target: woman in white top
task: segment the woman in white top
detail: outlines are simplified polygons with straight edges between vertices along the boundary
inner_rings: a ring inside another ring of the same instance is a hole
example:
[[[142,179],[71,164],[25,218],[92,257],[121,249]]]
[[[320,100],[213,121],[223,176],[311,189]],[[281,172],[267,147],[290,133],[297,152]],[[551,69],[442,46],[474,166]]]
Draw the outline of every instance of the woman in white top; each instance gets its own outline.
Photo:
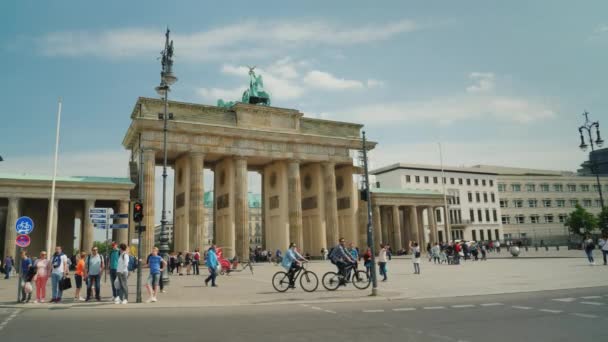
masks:
[[[387,273],[386,269],[387,259],[387,250],[385,244],[380,245],[381,249],[378,255],[378,262],[380,275],[384,276],[382,281],[385,282],[387,279]]]
[[[608,247],[608,234],[604,234],[602,238],[600,239],[598,243],[601,248],[601,249],[603,256],[604,265],[607,265]]]
[[[420,274],[420,256],[421,258],[420,248],[417,242],[410,242],[410,248],[412,251],[412,259],[414,267],[414,273],[416,274]]]

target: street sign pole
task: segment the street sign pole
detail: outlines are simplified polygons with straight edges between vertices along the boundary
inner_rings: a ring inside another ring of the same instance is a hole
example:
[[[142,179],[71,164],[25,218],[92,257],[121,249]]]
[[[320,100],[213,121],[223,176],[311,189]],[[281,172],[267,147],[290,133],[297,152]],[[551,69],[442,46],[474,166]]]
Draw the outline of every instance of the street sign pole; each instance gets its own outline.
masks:
[[[371,269],[372,289],[371,296],[377,296],[377,279],[376,274],[375,253],[373,231],[372,208],[370,191],[369,180],[368,162],[367,153],[366,139],[365,130],[362,133],[362,145],[364,164],[365,189],[367,201],[367,215],[368,219],[367,228],[367,239],[368,245],[371,251]]]
[[[142,243],[141,244],[142,234],[142,227],[141,222],[138,222],[137,227],[138,236],[137,261],[138,259],[137,268],[137,295],[136,302],[138,303],[142,303],[142,293],[141,289],[142,285],[142,265],[141,267],[142,259],[142,253],[141,249]]]

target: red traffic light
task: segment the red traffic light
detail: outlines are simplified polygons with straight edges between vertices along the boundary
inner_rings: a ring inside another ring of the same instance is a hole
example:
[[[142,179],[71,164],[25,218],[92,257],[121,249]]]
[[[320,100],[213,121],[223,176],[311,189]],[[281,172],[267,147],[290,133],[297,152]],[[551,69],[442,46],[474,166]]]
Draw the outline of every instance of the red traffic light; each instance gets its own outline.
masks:
[[[142,221],[144,216],[143,209],[143,205],[141,202],[137,202],[134,204],[133,211],[133,217],[134,221],[139,223],[140,222]]]

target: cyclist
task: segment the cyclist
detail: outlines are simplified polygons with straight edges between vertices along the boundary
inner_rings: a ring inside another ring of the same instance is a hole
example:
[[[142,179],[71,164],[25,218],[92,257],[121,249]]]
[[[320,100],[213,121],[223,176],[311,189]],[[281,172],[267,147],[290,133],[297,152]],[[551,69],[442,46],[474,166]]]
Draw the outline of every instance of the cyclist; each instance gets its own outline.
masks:
[[[286,251],[281,263],[284,268],[288,271],[289,283],[289,288],[295,288],[295,283],[294,276],[301,267],[301,262],[306,260],[297,250],[295,243],[291,242],[289,246],[288,250]]]
[[[338,274],[342,276],[341,284],[344,285],[347,281],[347,276],[346,270],[348,266],[354,265],[356,261],[352,257],[346,250],[345,246],[345,241],[344,237],[339,239],[339,244],[334,247],[331,251],[329,256],[330,260],[333,264],[337,266],[338,270]]]

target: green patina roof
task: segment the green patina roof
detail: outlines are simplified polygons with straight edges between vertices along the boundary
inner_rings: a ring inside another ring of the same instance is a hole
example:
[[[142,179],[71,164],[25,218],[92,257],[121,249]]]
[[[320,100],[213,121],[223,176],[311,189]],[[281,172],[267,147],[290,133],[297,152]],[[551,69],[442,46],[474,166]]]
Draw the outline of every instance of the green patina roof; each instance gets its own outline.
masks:
[[[373,188],[369,190],[373,193],[384,194],[396,194],[417,195],[444,195],[438,191],[421,189],[399,188]]]
[[[259,194],[254,194],[250,192],[249,194],[248,192],[248,198],[249,208],[260,208],[261,206],[261,195]],[[213,191],[207,191],[204,195],[204,206],[207,208],[212,208],[213,206],[213,201],[214,197],[213,195]]]
[[[60,176],[56,177],[56,182],[67,182],[90,183],[120,184],[131,185],[133,184],[129,178],[113,177],[82,176]],[[0,174],[0,179],[14,180],[35,181],[52,181],[52,177],[45,175],[19,174]]]

